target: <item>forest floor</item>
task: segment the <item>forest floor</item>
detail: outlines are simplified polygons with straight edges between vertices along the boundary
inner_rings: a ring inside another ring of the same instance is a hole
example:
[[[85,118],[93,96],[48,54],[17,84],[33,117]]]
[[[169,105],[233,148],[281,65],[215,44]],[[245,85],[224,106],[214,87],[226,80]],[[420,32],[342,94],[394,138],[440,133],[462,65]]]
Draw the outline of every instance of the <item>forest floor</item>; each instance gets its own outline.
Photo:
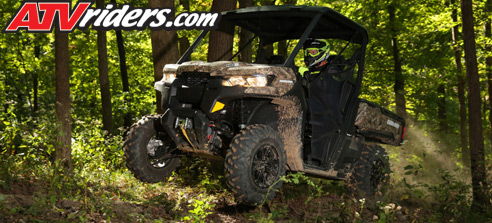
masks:
[[[414,184],[405,189],[398,182],[392,181],[390,190],[383,196],[379,195],[374,198],[358,199],[347,192],[343,182],[332,181],[306,177],[301,179],[299,183],[286,183],[277,194],[276,198],[261,206],[253,207],[237,204],[232,194],[228,191],[222,179],[212,176],[206,180],[197,181],[193,184],[185,183],[176,177],[167,183],[143,184],[132,178],[129,172],[121,174],[125,179],[123,183],[105,181],[100,184],[88,182],[82,186],[69,182],[53,184],[49,179],[29,178],[18,178],[12,181],[9,188],[0,188],[0,222],[208,222],[413,222],[492,222],[492,216],[475,216],[476,221],[468,211],[470,198],[467,192],[463,192],[467,187],[456,182],[448,182],[444,184],[418,187]]]
[[[0,189],[0,222],[167,222],[171,221],[240,222],[376,222],[386,222],[391,219],[391,222],[425,222],[420,220],[429,219],[430,215],[422,207],[402,206],[392,203],[375,202],[371,200],[358,200],[343,192],[343,188],[338,182],[325,182],[329,192],[325,190],[322,195],[318,196],[302,192],[307,190],[306,185],[285,184],[275,199],[260,207],[251,207],[235,203],[232,194],[225,192],[204,196],[189,188],[181,189],[160,194],[149,191],[149,194],[144,193],[144,200],[134,201],[125,199],[125,188],[117,188],[103,187],[99,190],[88,192],[79,199],[58,197],[49,194],[54,194],[47,183],[37,179],[23,179],[15,181],[8,190]],[[199,205],[195,202],[203,197],[206,204]],[[73,196],[78,193],[75,189]],[[169,187],[162,184],[160,187]],[[112,197],[106,196],[113,193]]]
[[[252,207],[238,204],[224,182],[223,171],[212,163],[193,158],[182,160],[180,169],[168,181],[155,184],[147,184],[140,182],[125,168],[122,153],[106,162],[103,148],[101,153],[93,152],[93,157],[81,157],[87,160],[74,163],[76,167],[72,175],[64,175],[56,171],[51,162],[25,158],[16,161],[2,160],[0,171],[0,222],[413,222],[492,222],[492,213],[475,213],[470,211],[471,199],[470,174],[460,165],[455,151],[446,151],[445,148],[451,148],[444,140],[435,140],[432,135],[413,126],[407,133],[407,142],[400,147],[387,147],[392,169],[390,187],[383,193],[379,193],[374,197],[358,198],[348,193],[344,182],[334,181],[308,177],[298,173],[289,173],[283,186],[277,193],[276,198],[258,207]]]

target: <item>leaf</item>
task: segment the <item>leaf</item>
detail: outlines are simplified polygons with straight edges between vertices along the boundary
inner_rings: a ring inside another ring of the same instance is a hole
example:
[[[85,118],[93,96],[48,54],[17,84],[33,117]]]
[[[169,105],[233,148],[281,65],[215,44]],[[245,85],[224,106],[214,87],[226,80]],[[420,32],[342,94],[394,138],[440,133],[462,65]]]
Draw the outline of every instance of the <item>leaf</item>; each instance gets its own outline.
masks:
[[[9,196],[10,195],[6,195],[0,194],[0,202],[4,202]]]
[[[297,178],[293,178],[292,181],[294,184],[299,184],[299,179]]]
[[[71,219],[75,219],[78,215],[78,211],[74,211],[76,212],[72,212],[67,215],[67,219],[70,220]]]
[[[56,202],[56,198],[54,195],[50,197],[50,201],[53,206]]]
[[[404,170],[407,170],[414,169],[414,166],[410,165],[408,165],[404,167]]]
[[[406,194],[402,195],[402,196],[400,200],[405,200],[409,199],[409,196]]]

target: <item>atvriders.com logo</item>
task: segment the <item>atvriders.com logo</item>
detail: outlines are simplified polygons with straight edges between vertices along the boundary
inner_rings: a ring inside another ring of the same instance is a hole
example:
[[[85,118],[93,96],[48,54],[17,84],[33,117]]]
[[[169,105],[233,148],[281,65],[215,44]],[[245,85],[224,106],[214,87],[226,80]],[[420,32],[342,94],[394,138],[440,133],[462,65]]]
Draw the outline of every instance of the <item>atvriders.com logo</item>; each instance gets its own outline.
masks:
[[[4,29],[3,32],[8,33],[24,30],[28,32],[52,32],[53,28],[62,32],[71,32],[75,29],[86,30],[91,24],[94,29],[107,30],[142,30],[148,28],[152,30],[164,30],[187,29],[210,30],[217,28],[221,17],[221,13],[205,12],[182,12],[173,19],[174,13],[174,9],[170,8],[135,8],[128,4],[124,4],[121,8],[117,8],[112,4],[108,4],[103,8],[90,8],[94,1],[79,1],[72,10],[71,1],[25,1],[23,3]]]

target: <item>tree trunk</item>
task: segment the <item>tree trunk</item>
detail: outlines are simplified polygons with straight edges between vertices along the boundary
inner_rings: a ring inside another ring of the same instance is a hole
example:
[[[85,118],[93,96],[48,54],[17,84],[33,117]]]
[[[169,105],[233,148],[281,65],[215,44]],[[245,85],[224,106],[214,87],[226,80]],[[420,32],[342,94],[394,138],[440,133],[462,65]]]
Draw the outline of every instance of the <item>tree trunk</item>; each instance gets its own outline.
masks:
[[[437,91],[438,95],[438,115],[439,129],[441,133],[447,133],[447,127],[448,129],[446,118],[446,101],[445,86],[444,84],[440,84],[438,87]]]
[[[71,147],[71,117],[70,110],[71,104],[70,104],[69,61],[68,38],[68,34],[66,33],[55,32],[55,56],[56,94],[55,92],[56,101],[55,105],[57,122],[57,127],[55,151],[55,160],[59,161],[60,163],[66,171],[71,172],[73,168],[72,164]]]
[[[184,10],[190,12],[188,11],[192,11],[190,9],[190,5],[189,0],[179,0],[179,4],[183,6]]]
[[[190,46],[190,42],[188,38],[188,36],[183,36],[183,37],[178,38],[179,46],[180,57],[183,56],[186,51]],[[179,3],[180,4],[183,6],[184,10],[189,12],[190,10],[189,0],[180,0]],[[158,106],[160,106],[159,104]]]
[[[472,3],[472,0],[461,0],[461,4],[463,28],[464,44],[465,55],[466,73],[468,89],[469,130],[471,167],[472,180],[473,198],[472,208],[476,210],[485,210],[490,207],[490,202],[487,193],[487,186],[484,153],[484,147],[482,126],[481,111],[480,85],[479,81],[477,59],[476,55],[474,27]]]
[[[283,56],[285,60],[287,57],[288,49],[287,40],[283,40],[278,42],[278,55]],[[285,0],[284,4],[287,5],[294,5],[296,4],[296,0]]]
[[[179,43],[179,48],[180,56],[183,56],[186,51],[190,46],[190,43],[188,38],[186,37],[180,37],[178,41]]]
[[[458,46],[459,29],[458,25],[454,25],[452,29],[453,48],[455,61],[456,70],[458,82],[458,96],[459,102],[460,124],[460,143],[462,154],[462,161],[465,166],[470,167],[470,160],[468,146],[467,123],[467,113],[465,93],[465,81],[463,75],[463,69],[461,61],[461,53],[459,45]],[[450,0],[451,5],[452,9],[452,20],[454,24],[458,24],[458,14],[455,5],[456,4],[455,0]]]
[[[252,62],[252,58],[253,53],[251,43],[247,46],[245,46],[253,36],[253,33],[250,32],[244,29],[240,28],[239,33],[239,49],[243,49],[242,50],[239,54],[239,58],[238,60],[242,62],[246,62],[248,63]]]
[[[287,44],[287,40],[282,40],[284,41],[279,41],[278,44],[278,55],[284,56],[285,59],[287,56],[288,47]]]
[[[107,44],[106,31],[98,30],[97,33],[98,58],[99,80],[101,96],[102,115],[103,127],[104,130],[108,131],[109,135],[113,133],[113,123],[112,112],[111,95],[109,79],[108,63],[107,50]],[[104,0],[97,0],[96,3],[98,8],[104,8]]]
[[[122,81],[124,97],[124,101],[126,110],[123,119],[124,117],[124,126],[129,128],[132,124],[131,105],[131,101],[129,85],[128,73],[126,63],[126,53],[124,45],[124,40],[121,31],[116,31],[117,42],[119,58],[120,58],[120,72]]]
[[[118,52],[120,61],[120,71],[122,82],[124,98],[124,102],[126,111],[125,111],[123,116],[124,122],[124,126],[129,128],[132,124],[131,105],[131,101],[129,85],[128,74],[126,63],[126,53],[124,45],[124,41],[121,30],[116,31],[116,32]],[[116,0],[111,0],[111,4],[112,3],[116,5],[117,4]]]
[[[487,81],[488,85],[489,113],[489,125],[490,129],[489,138],[490,144],[492,147],[492,56],[487,56],[486,59],[486,65]],[[485,22],[485,36],[488,41],[492,40],[492,21],[490,15],[491,17],[492,9],[492,0],[487,0],[486,3],[485,7],[486,17],[487,18]],[[492,53],[492,45],[487,43],[485,49],[488,54]]]
[[[239,49],[244,49],[240,52],[239,57],[239,61],[248,63],[252,62],[252,57],[253,53],[252,49],[252,45],[250,43],[248,46],[244,47],[250,40],[253,36],[253,33],[241,28],[239,31]],[[249,7],[254,5],[254,0],[239,0],[239,8],[242,8]]]
[[[265,53],[265,57],[267,61],[267,63],[274,54],[274,49],[273,44],[269,44],[269,45],[264,46]]]
[[[32,114],[35,115],[39,108],[38,99],[38,88],[39,84],[38,77],[38,71],[34,72],[33,73],[33,109]],[[41,49],[41,48],[38,41],[35,42],[34,52],[35,56],[38,60],[40,59]]]
[[[209,35],[209,45],[207,61],[212,61],[229,60],[232,56],[233,41],[234,33],[234,27],[232,24],[221,22],[220,27],[215,31],[211,31]],[[236,9],[236,0],[213,0],[211,11],[214,12],[219,12]]]
[[[172,63],[176,63],[179,58],[178,39],[176,31],[158,30],[160,31],[151,31],[151,37],[153,58],[154,68],[154,80],[158,81],[162,79],[163,75],[162,71],[165,64]],[[174,8],[174,0],[149,0],[149,7],[154,8]],[[164,112],[161,106],[161,96],[160,92],[156,91],[157,113],[161,114]]]
[[[391,34],[392,46],[394,65],[394,70],[395,82],[394,87],[396,107],[396,113],[401,116],[406,117],[406,109],[405,92],[404,88],[405,82],[402,71],[402,66],[401,61],[399,56],[400,52],[399,52],[396,26],[396,8],[393,2],[388,6],[389,18],[389,22]]]

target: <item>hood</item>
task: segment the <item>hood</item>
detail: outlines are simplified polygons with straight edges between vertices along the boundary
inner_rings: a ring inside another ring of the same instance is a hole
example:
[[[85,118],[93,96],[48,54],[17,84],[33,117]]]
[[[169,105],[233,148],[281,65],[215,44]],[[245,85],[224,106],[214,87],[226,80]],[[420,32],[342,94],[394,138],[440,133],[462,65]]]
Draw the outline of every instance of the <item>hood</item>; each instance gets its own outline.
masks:
[[[259,75],[273,75],[286,80],[290,80],[294,81],[296,79],[295,74],[292,69],[286,67],[266,65],[264,64],[254,64],[241,62],[221,61],[214,62],[194,61],[190,61],[179,65],[176,74],[179,75],[184,72],[199,72],[208,73],[212,76],[235,76],[242,75],[240,76]]]
[[[280,96],[286,94],[293,87],[296,82],[296,74],[291,68],[278,66],[274,66],[262,64],[254,64],[241,62],[221,61],[214,62],[194,61],[190,61],[179,64],[168,64],[163,68],[164,73],[175,73],[179,77],[181,74],[191,72],[189,73],[197,72],[208,73],[212,76],[247,76],[262,75],[273,76],[275,77],[269,85],[265,87],[249,87],[244,90],[246,94],[264,95],[275,96]]]

